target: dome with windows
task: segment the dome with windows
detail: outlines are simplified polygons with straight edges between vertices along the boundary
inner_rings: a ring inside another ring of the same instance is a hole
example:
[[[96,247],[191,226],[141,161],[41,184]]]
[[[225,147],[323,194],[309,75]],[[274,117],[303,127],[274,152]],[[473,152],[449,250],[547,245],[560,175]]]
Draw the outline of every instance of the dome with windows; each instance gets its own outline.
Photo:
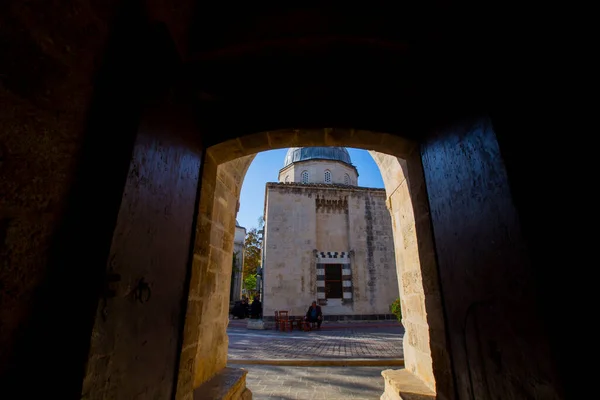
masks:
[[[351,162],[350,155],[346,148],[342,147],[297,147],[289,149],[286,155],[283,168],[279,171],[279,182],[286,183],[345,185],[350,186],[358,186],[358,172],[356,168]]]
[[[311,160],[330,160],[339,161],[347,164],[352,165],[349,153],[346,148],[342,147],[291,147],[287,153],[284,162],[284,168],[289,165],[296,162]]]

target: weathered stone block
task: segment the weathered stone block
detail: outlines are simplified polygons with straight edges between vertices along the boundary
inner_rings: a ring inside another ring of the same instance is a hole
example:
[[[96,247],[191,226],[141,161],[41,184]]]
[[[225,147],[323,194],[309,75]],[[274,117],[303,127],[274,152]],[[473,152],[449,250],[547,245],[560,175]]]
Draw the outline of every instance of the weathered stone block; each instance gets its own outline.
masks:
[[[207,154],[217,165],[226,162],[248,155],[244,150],[237,139],[234,139],[209,147],[207,151]]]
[[[250,390],[246,386],[246,380],[247,370],[227,367],[223,369],[208,381],[198,387],[194,391],[194,400],[231,400],[250,399],[252,398]]]
[[[268,132],[262,132],[257,134],[242,136],[238,139],[243,149],[245,154],[252,154],[260,152],[265,150],[265,143],[269,145],[269,140],[270,136]]]
[[[429,388],[426,384],[409,371],[405,369],[395,370],[385,370],[381,373],[384,379],[384,392],[380,399],[383,400],[434,400],[436,397],[434,391]]]
[[[289,130],[281,130],[277,131],[268,131],[268,142],[271,146],[271,148],[276,148],[295,147],[297,144],[297,139],[295,134],[291,134]]]
[[[247,323],[247,329],[256,330],[262,330],[266,329],[263,320],[255,319],[249,319]]]

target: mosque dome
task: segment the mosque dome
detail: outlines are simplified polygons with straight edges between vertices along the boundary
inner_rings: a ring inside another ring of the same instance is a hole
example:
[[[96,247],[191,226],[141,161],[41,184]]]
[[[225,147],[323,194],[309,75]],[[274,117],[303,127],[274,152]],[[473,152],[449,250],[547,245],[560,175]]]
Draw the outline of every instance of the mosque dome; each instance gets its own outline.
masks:
[[[339,161],[347,164],[352,165],[349,153],[344,147],[291,147],[287,152],[284,163],[284,168],[293,163],[301,161],[312,160],[330,160]]]

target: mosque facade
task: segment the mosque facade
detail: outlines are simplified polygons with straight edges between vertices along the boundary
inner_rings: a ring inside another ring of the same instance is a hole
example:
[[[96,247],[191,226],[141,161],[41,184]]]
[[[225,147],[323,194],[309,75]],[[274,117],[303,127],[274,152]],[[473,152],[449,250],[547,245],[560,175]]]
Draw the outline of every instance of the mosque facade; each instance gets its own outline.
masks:
[[[293,316],[303,316],[311,302],[316,300],[322,308],[325,320],[358,320],[391,319],[390,305],[399,295],[393,240],[391,216],[386,204],[385,189],[358,187],[358,171],[351,161],[348,151],[342,147],[289,148],[277,182],[266,183],[263,255],[263,316],[270,320],[278,310],[288,310]]]

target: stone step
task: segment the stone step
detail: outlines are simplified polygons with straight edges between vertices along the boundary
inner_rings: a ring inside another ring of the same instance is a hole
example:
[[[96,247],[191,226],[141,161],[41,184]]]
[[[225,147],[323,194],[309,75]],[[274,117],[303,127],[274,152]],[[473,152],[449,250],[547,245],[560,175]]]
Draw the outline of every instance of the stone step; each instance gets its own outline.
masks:
[[[247,370],[240,368],[236,368],[226,367],[209,380],[194,390],[193,400],[252,400],[252,393],[246,386],[246,380]]]
[[[401,369],[395,370],[389,369],[381,372],[385,382],[384,393],[381,395],[380,400],[436,400],[436,393],[428,387],[425,383],[409,371],[405,369]]]
[[[248,319],[247,322],[247,326],[246,324],[247,329],[258,330],[262,330],[266,329],[263,320],[257,319]]]

